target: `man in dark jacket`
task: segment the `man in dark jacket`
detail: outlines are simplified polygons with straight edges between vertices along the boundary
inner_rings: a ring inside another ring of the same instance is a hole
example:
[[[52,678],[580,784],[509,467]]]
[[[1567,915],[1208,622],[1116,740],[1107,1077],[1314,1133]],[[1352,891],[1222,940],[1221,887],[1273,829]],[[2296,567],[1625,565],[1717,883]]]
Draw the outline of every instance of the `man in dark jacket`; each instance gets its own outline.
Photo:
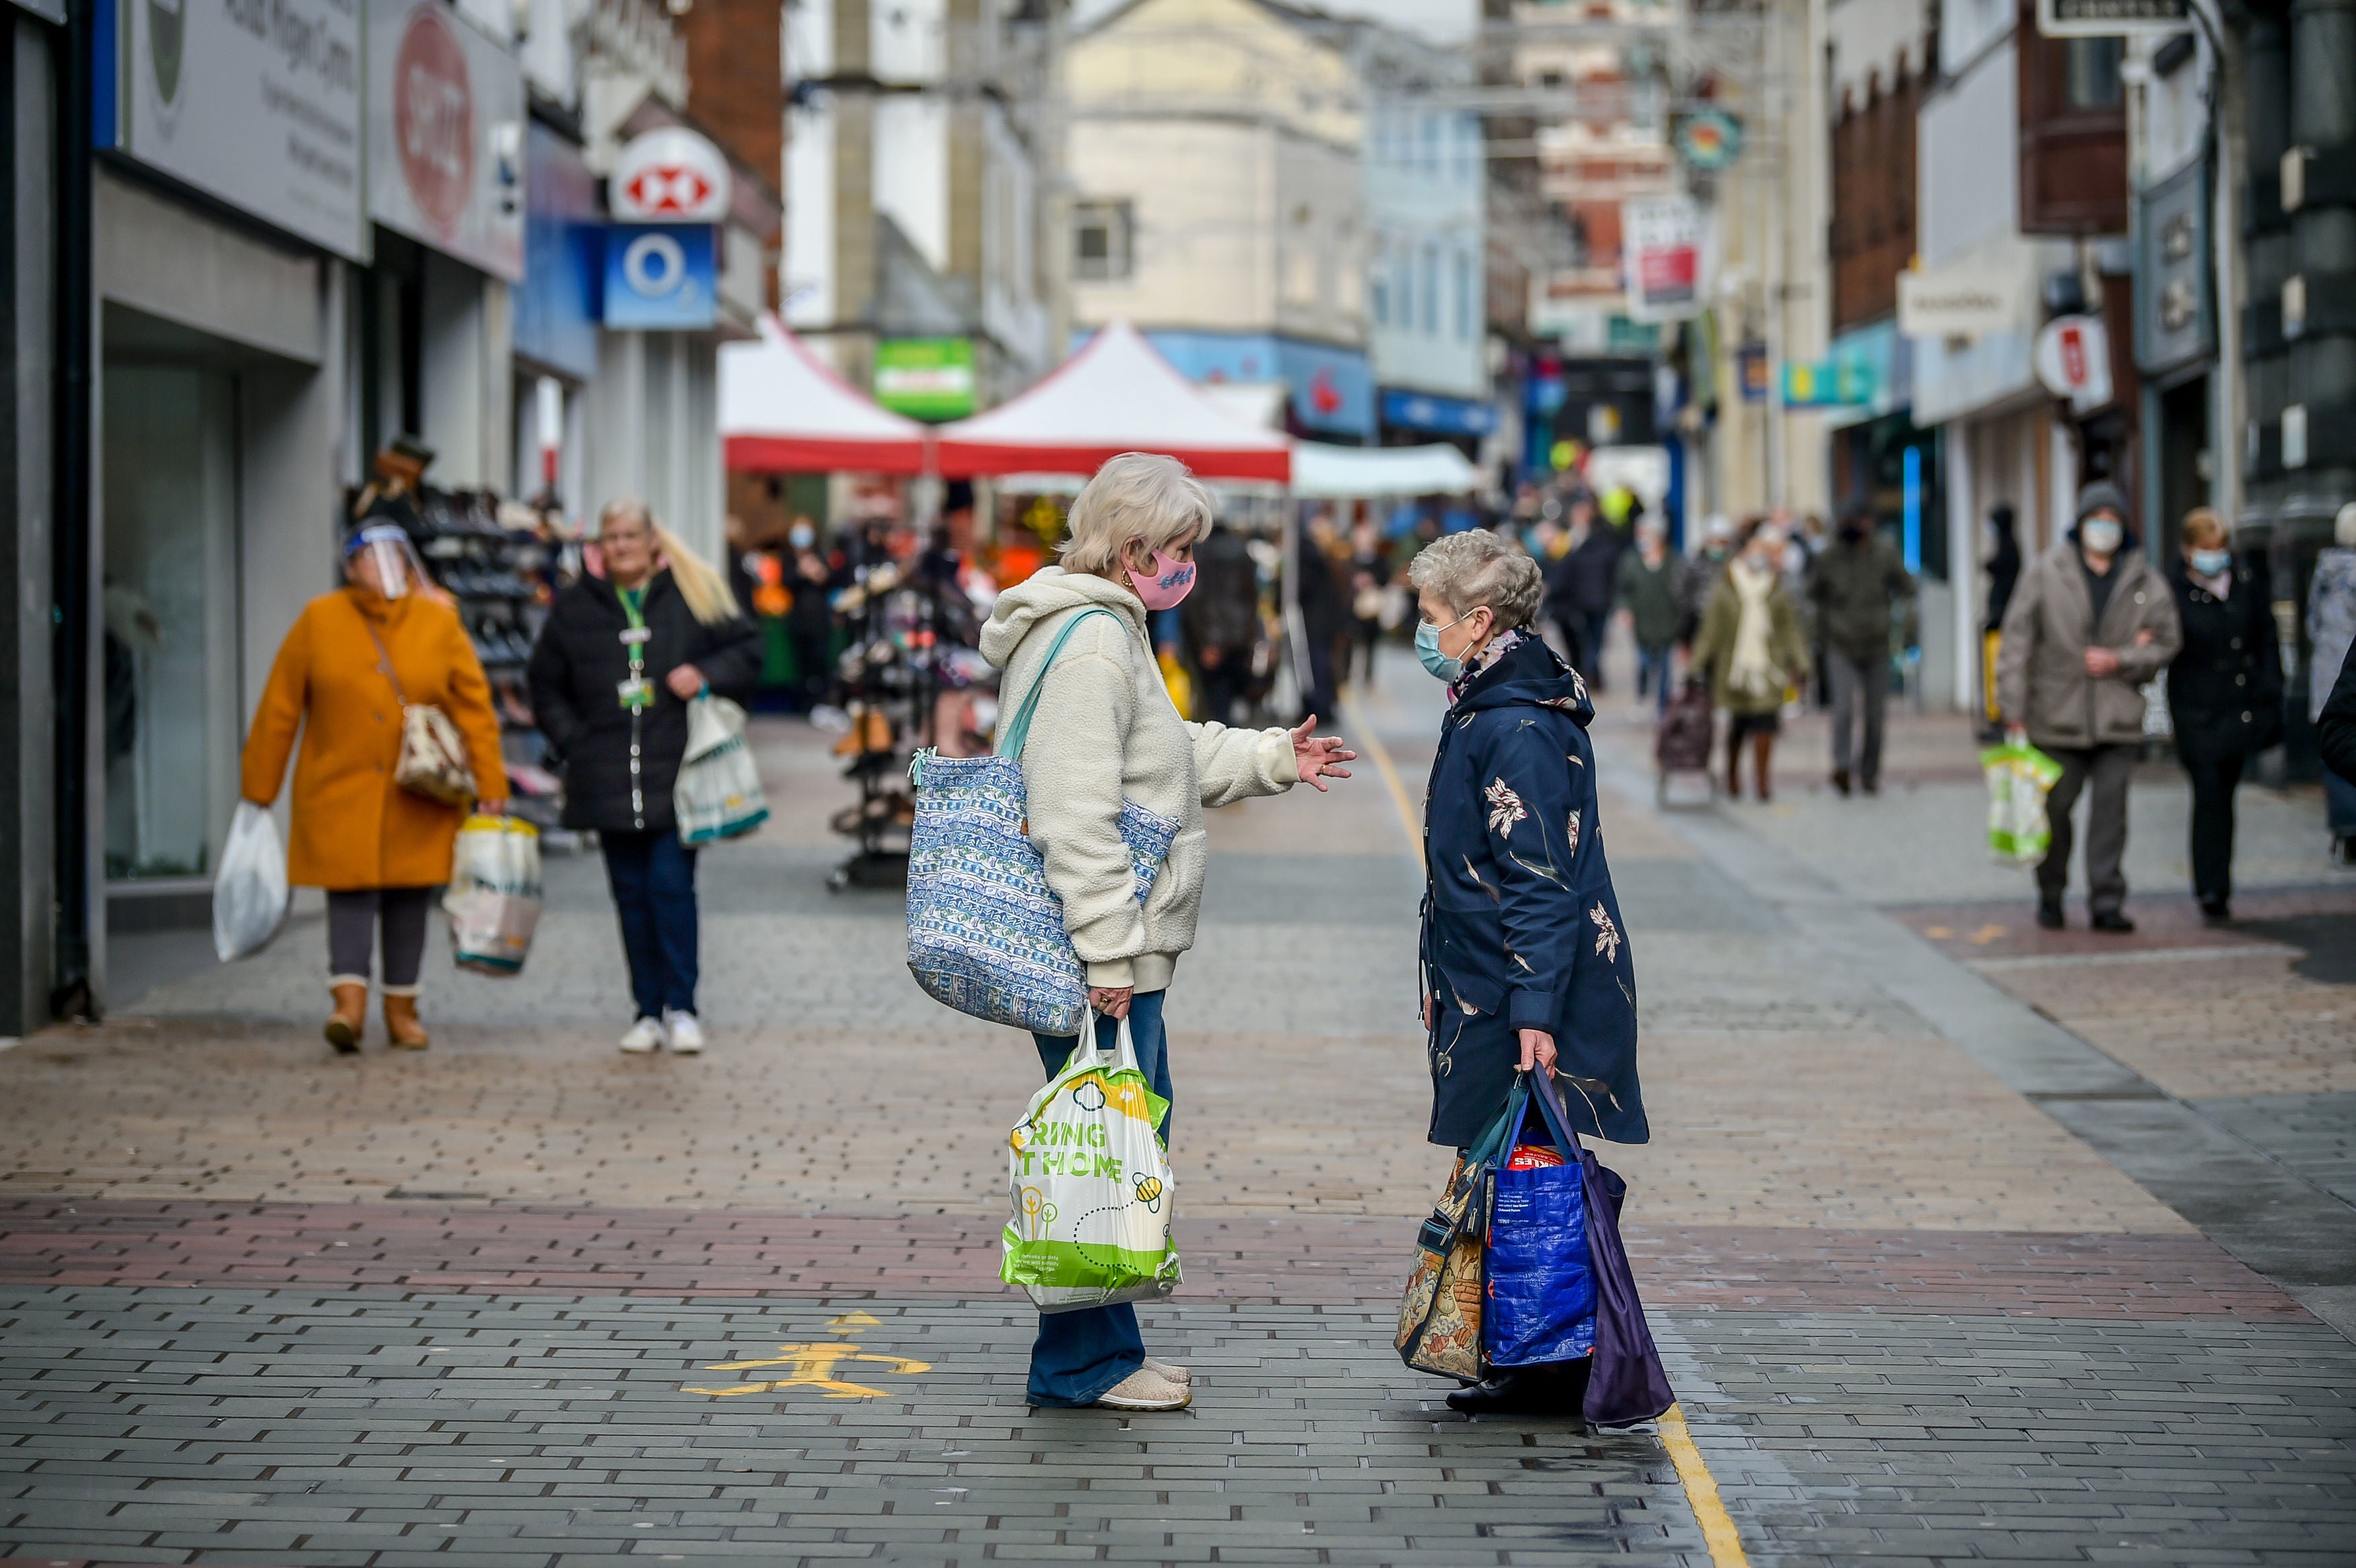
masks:
[[[2356,652],[2352,652],[2344,661],[2318,721],[2319,749],[2324,763],[2346,782],[2356,785]]]
[[[1591,691],[1601,694],[1606,689],[1603,667],[1606,635],[1615,592],[1620,547],[1618,536],[1608,523],[1597,516],[1591,502],[1574,502],[1571,548],[1555,565],[1547,587],[1548,610],[1566,637],[1572,667],[1580,671]]]
[[[1674,588],[1678,620],[1675,641],[1688,649],[1697,633],[1711,590],[1724,571],[1732,550],[1733,528],[1730,519],[1721,515],[1709,517],[1705,525],[1701,550],[1680,560]]]
[[[2276,625],[2261,555],[2235,561],[2225,528],[2215,513],[2203,507],[2189,513],[2183,522],[2180,558],[2169,573],[2181,626],[2182,647],[2166,674],[2167,692],[2176,748],[2191,784],[2190,856],[2194,890],[2207,921],[2220,923],[2229,920],[2235,793],[2247,760],[2281,739],[2284,693]]]
[[[636,501],[607,506],[599,535],[605,577],[584,577],[559,594],[532,653],[527,671],[534,714],[565,780],[564,826],[598,831],[619,916],[638,1017],[621,1041],[626,1051],[699,1051],[704,1044],[693,998],[700,970],[693,850],[680,844],[673,793],[688,741],[688,703],[704,691],[743,701],[757,679],[762,656],[758,635],[735,606],[723,576],[693,557]]]
[[[1244,539],[1215,518],[1206,535],[1195,545],[1194,560],[1198,571],[1195,587],[1180,607],[1182,630],[1199,684],[1199,717],[1224,724],[1232,723],[1235,703],[1248,697],[1255,653],[1262,638],[1257,571]]]
[[[1844,797],[1851,792],[1853,757],[1857,763],[1855,777],[1869,796],[1878,792],[1889,688],[1894,607],[1901,603],[1912,608],[1918,589],[1897,549],[1873,528],[1871,515],[1858,510],[1843,518],[1837,539],[1817,557],[1808,579],[1807,594],[1815,613],[1816,632],[1827,660],[1832,699],[1833,784]],[[1864,731],[1861,753],[1852,751],[1859,709]]]

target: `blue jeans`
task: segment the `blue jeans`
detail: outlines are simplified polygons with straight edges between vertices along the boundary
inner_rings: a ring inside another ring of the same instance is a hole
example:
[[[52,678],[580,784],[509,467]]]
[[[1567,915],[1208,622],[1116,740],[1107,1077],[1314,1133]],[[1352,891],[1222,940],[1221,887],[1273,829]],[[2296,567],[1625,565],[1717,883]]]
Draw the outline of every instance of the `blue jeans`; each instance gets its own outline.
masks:
[[[1140,1368],[1144,1358],[1141,1336],[1133,1306],[1121,1304],[1042,1315],[1029,1372],[1026,1399],[1034,1405],[1074,1407],[1088,1405]],[[1129,1019],[1138,1062],[1153,1091],[1168,1101],[1172,1095],[1162,1011],[1165,991],[1135,993]],[[1044,1067],[1050,1079],[1062,1069],[1077,1042],[1077,1037],[1033,1036]],[[1097,1047],[1109,1050],[1118,1039],[1118,1019],[1097,1019]],[[1166,1144],[1170,1120],[1166,1115],[1159,1129]]]
[[[1658,645],[1637,645],[1637,694],[1641,699],[1650,688],[1655,698],[1657,712],[1665,712],[1668,704],[1673,670],[1673,644],[1663,643]]]
[[[682,845],[674,830],[619,831],[600,832],[611,891],[616,905],[637,1016],[657,1019],[668,1010],[693,1013],[699,973],[698,913],[694,888],[695,851]]]

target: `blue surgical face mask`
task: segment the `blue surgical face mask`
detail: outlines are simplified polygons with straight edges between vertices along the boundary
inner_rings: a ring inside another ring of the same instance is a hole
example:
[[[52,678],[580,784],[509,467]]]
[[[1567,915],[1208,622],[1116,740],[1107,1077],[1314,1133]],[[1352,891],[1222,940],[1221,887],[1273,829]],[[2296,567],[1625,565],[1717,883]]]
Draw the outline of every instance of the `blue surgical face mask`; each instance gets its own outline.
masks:
[[[2190,554],[2190,560],[2193,571],[2200,575],[2214,578],[2224,574],[2231,567],[2233,556],[2229,549],[2193,549]]]
[[[2124,540],[2124,526],[2116,520],[2101,517],[2086,518],[2080,526],[2080,538],[2086,549],[2095,554],[2107,556],[2116,553]]]
[[[1419,660],[1430,674],[1444,682],[1452,683],[1462,677],[1464,666],[1462,658],[1446,656],[1440,649],[1438,636],[1440,631],[1451,628],[1461,622],[1462,616],[1458,622],[1451,622],[1446,628],[1423,620],[1419,622],[1414,638],[1415,645]]]

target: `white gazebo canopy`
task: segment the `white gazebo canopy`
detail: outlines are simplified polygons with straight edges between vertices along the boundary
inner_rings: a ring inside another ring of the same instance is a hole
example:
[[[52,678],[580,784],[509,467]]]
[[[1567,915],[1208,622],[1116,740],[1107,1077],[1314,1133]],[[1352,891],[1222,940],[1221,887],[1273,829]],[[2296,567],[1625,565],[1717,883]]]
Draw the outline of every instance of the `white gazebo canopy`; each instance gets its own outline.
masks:
[[[1396,448],[1349,447],[1299,441],[1294,445],[1291,489],[1297,496],[1342,499],[1367,499],[1394,496],[1467,494],[1480,487],[1482,474],[1456,447],[1443,443]]]

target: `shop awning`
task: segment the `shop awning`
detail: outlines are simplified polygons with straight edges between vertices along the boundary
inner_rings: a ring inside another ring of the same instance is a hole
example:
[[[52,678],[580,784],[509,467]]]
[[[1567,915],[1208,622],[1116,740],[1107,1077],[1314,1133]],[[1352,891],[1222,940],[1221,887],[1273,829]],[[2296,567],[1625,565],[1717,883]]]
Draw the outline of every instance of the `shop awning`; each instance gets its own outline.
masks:
[[[1294,443],[1291,487],[1295,495],[1306,497],[1365,499],[1387,496],[1467,494],[1479,487],[1483,475],[1456,447],[1443,443],[1398,448],[1363,448],[1300,442]]]
[[[927,428],[881,407],[846,382],[772,315],[763,319],[758,341],[723,344],[719,350],[720,426],[728,469],[740,472],[814,473],[847,470],[906,475],[924,472]]]
[[[1076,355],[1029,390],[1004,404],[938,430],[937,452],[940,473],[947,477],[1048,472],[1090,475],[1110,456],[1135,450],[1176,457],[1202,478],[1286,481],[1291,471],[1290,443],[1279,432],[1251,425],[1205,396],[1124,321],[1098,331]]]

